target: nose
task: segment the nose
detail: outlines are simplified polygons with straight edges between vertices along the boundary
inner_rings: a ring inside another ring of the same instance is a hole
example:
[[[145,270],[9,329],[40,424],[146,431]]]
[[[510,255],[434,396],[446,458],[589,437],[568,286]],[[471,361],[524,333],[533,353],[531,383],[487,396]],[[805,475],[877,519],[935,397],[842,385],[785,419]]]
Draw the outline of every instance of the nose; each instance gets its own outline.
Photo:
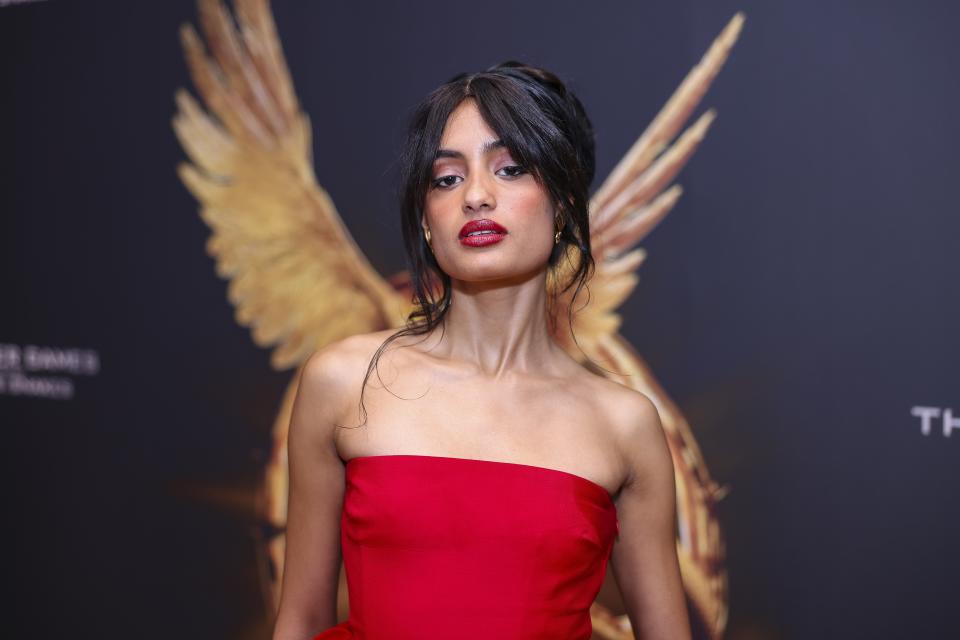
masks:
[[[486,177],[480,172],[474,172],[471,177],[467,179],[467,183],[463,192],[464,196],[463,205],[463,209],[465,213],[476,213],[484,209],[490,210],[496,208],[496,202],[492,187],[488,182]]]

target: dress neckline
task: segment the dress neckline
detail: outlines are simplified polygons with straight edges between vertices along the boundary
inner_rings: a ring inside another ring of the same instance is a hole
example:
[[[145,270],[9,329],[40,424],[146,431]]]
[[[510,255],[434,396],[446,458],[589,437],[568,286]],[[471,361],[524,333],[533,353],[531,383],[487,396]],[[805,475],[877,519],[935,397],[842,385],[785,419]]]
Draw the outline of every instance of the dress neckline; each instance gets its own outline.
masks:
[[[408,459],[449,461],[495,465],[504,465],[509,467],[530,469],[565,476],[581,483],[594,491],[602,494],[611,507],[615,508],[613,496],[605,487],[596,482],[578,474],[554,468],[515,462],[448,456],[417,454],[375,454],[371,455],[354,456],[345,462],[345,467],[356,461],[369,461],[379,459]]]

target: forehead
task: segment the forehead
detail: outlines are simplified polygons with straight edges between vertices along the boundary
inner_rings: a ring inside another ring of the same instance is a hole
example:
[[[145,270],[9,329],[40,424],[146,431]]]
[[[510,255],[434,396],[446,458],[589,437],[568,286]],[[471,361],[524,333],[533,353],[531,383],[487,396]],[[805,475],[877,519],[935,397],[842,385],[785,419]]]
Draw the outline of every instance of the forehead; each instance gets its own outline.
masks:
[[[498,137],[483,118],[473,98],[465,98],[454,110],[448,118],[441,136],[440,147],[448,149],[457,149],[463,151],[475,151],[485,143]]]

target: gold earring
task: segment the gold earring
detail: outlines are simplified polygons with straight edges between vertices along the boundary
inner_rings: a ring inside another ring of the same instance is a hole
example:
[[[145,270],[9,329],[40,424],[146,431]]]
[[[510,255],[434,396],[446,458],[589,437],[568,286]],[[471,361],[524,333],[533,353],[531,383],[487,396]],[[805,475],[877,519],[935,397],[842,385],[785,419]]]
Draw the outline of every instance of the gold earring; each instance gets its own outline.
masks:
[[[431,242],[431,232],[429,228],[424,228],[424,235],[427,243],[430,244]]]
[[[558,215],[555,219],[557,224],[560,228],[556,231],[554,238],[554,243],[559,244],[560,239],[562,231],[562,226],[560,226],[561,221]]]

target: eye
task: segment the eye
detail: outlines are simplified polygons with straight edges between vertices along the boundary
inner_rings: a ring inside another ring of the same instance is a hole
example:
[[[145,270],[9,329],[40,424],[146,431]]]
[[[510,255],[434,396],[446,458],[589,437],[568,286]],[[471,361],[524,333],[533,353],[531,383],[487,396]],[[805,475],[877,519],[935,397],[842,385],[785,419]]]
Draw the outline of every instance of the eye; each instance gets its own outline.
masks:
[[[527,173],[527,171],[524,167],[517,165],[509,165],[505,166],[498,171],[498,174],[502,174],[508,177],[518,177],[522,175]]]
[[[446,175],[432,180],[431,184],[433,188],[448,188],[454,186],[456,183],[456,181],[462,179],[458,176],[454,175]]]

